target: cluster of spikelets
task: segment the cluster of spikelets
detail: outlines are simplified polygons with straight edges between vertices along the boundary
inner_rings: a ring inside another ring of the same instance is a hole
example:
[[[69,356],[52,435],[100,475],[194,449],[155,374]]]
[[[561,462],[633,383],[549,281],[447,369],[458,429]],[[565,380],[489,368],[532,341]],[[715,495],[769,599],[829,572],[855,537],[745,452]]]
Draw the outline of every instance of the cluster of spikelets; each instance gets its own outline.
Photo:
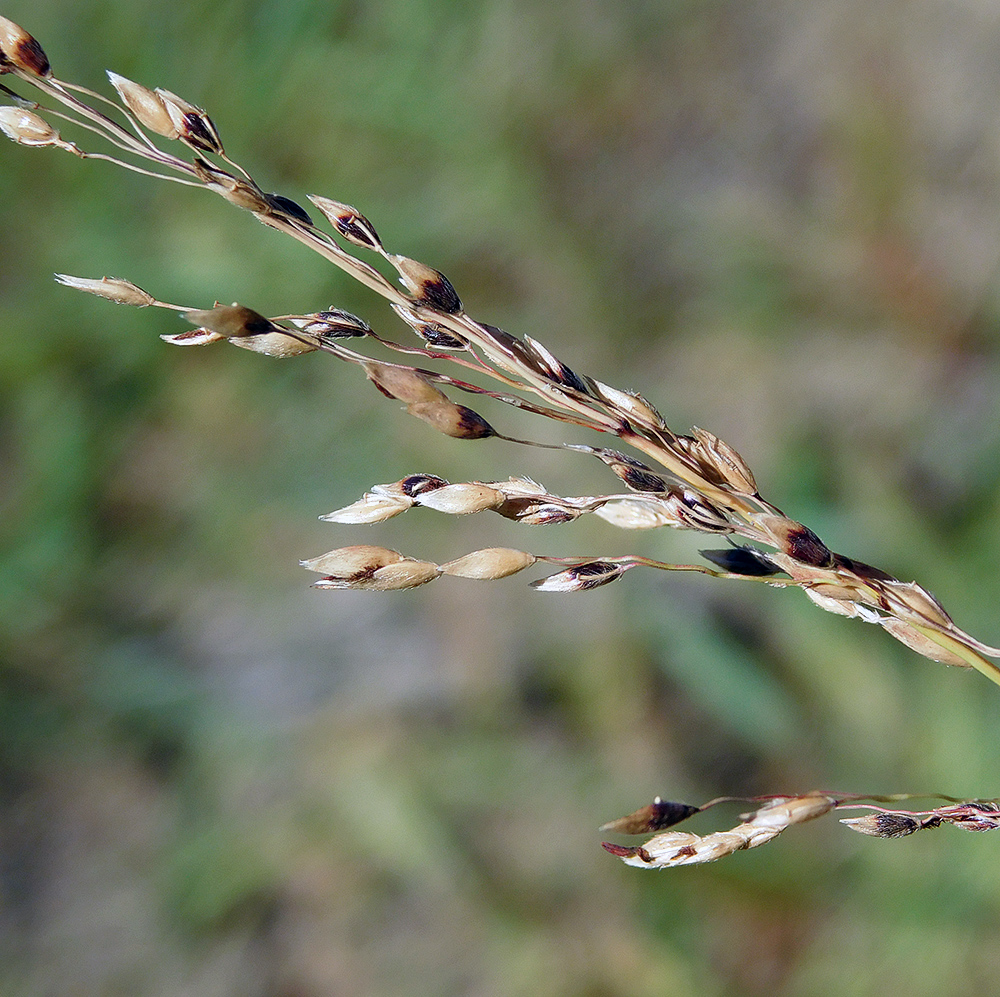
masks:
[[[421,262],[387,251],[371,222],[351,206],[318,195],[309,198],[338,238],[316,225],[302,205],[261,189],[247,172],[227,156],[214,123],[204,111],[163,88],[152,89],[108,72],[121,103],[56,78],[39,43],[15,23],[0,17],[0,74],[10,74],[63,108],[45,107],[0,85],[12,104],[0,107],[0,129],[21,145],[60,148],[79,157],[107,160],[140,173],[209,190],[308,247],[387,300],[415,337],[407,346],[376,333],[363,319],[336,308],[269,318],[241,304],[200,309],[163,302],[124,279],[57,276],[66,285],[124,304],[175,310],[195,328],[163,339],[178,346],[201,346],[223,341],[279,359],[320,350],[359,367],[380,392],[444,435],[465,440],[499,439],[585,454],[600,461],[619,482],[618,493],[564,498],[527,479],[455,483],[424,473],[374,487],[357,502],[321,518],[343,524],[376,524],[418,505],[454,516],[491,511],[525,525],[555,525],[591,513],[624,530],[674,528],[727,537],[730,547],[703,551],[707,564],[670,564],[632,555],[595,558],[553,558],[510,548],[488,547],[438,565],[375,545],[353,545],[301,562],[319,575],[318,588],[394,590],[419,586],[444,575],[487,580],[503,578],[541,562],[559,565],[559,571],[533,583],[539,591],[578,592],[610,583],[637,565],[800,589],[823,610],[875,624],[923,656],[947,664],[975,668],[1000,685],[1000,667],[987,659],[1000,653],[959,629],[934,596],[915,582],[903,582],[884,571],[830,550],[811,529],[789,518],[760,495],[751,469],[734,449],[707,430],[676,434],[646,398],[577,373],[530,336],[518,337],[470,317],[447,277]],[[840,805],[831,797],[812,795],[774,800],[726,836],[691,840],[662,835],[638,850],[612,850],[634,864],[653,865],[703,860],[766,841],[785,827]],[[640,456],[580,443],[546,444],[504,436],[472,408],[450,399],[445,389],[485,398],[568,425],[611,435]],[[113,152],[91,152],[63,139],[49,119],[66,120],[109,143]],[[373,253],[396,274],[399,286],[353,251]],[[440,364],[491,384],[492,388],[410,362]],[[187,150],[184,157],[165,151],[151,136],[174,141]],[[354,348],[360,344],[397,358],[393,363]],[[932,820],[958,822],[938,812]]]
[[[909,798],[904,795],[889,797],[836,796],[813,791],[799,797],[767,797],[756,811],[741,816],[741,823],[730,829],[701,836],[692,833],[667,830],[696,814],[724,802],[734,802],[733,798],[718,798],[699,807],[656,799],[651,805],[602,826],[601,831],[630,835],[656,833],[641,846],[626,846],[604,842],[603,847],[629,865],[639,868],[652,869],[712,862],[738,851],[763,845],[791,826],[809,821],[835,810],[864,809],[872,811],[859,817],[841,819],[841,823],[862,834],[883,838],[904,837],[921,830],[949,824],[970,831],[986,831],[1000,828],[1000,800],[957,800],[943,797],[953,805],[917,812],[879,807],[874,801],[895,802]]]

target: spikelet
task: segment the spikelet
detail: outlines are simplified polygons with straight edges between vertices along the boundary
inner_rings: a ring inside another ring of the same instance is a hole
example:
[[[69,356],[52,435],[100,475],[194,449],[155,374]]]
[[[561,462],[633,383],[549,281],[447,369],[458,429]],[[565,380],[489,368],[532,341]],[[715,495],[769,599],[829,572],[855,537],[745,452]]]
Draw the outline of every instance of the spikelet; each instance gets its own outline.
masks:
[[[18,144],[30,147],[60,146],[66,148],[70,146],[62,141],[58,130],[49,125],[40,115],[26,108],[7,106],[0,106],[0,130],[9,138]]]
[[[129,281],[117,278],[103,277],[99,279],[87,279],[64,274],[54,274],[56,281],[66,286],[105,298],[116,303],[143,307],[147,307],[155,302],[154,297]]]
[[[50,63],[41,46],[34,37],[14,22],[0,15],[0,74],[19,70],[30,76],[49,78],[52,74]]]
[[[441,565],[441,571],[445,574],[471,579],[492,580],[503,578],[518,572],[534,564],[537,559],[533,554],[510,548],[495,547],[478,550]]]
[[[702,836],[686,832],[670,831],[657,835],[640,846],[626,846],[604,843],[603,847],[629,865],[639,868],[654,869],[714,862],[737,851],[762,846],[791,826],[826,814],[836,806],[837,800],[818,792],[799,797],[774,798],[733,829]]]

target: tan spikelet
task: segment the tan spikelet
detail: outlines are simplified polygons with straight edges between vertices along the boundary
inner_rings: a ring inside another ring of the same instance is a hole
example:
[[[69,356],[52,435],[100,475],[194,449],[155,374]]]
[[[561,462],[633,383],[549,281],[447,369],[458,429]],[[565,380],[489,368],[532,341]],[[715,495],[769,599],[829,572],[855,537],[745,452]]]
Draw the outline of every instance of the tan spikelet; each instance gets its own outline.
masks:
[[[459,558],[441,565],[441,571],[445,574],[472,579],[493,580],[503,578],[518,572],[534,564],[537,558],[530,553],[510,548],[495,547],[478,550]]]

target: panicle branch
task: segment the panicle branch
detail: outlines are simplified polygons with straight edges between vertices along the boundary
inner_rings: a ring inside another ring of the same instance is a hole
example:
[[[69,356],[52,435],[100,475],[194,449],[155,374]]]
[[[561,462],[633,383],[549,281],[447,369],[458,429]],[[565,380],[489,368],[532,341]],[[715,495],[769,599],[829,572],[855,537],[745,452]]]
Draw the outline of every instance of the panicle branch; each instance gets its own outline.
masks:
[[[814,791],[803,795],[764,797],[762,806],[752,813],[742,815],[740,823],[731,829],[702,836],[686,832],[667,830],[696,814],[724,802],[733,802],[732,798],[720,798],[698,807],[655,799],[652,804],[602,826],[601,831],[628,835],[657,834],[639,846],[628,846],[602,842],[604,849],[636,868],[655,869],[712,862],[736,852],[765,844],[791,826],[809,821],[835,810],[863,808],[873,812],[861,817],[841,819],[841,823],[862,834],[886,838],[904,837],[919,830],[950,824],[965,830],[984,831],[1000,828],[1000,800],[953,801],[953,805],[918,812],[885,809],[865,800],[875,800],[884,798],[829,794]],[[901,793],[891,799],[898,800],[911,798]]]
[[[163,338],[175,345],[207,345],[221,340],[279,359],[322,350],[359,367],[382,394],[401,403],[407,412],[449,437],[467,440],[499,439],[596,456],[624,485],[630,495],[569,499],[547,495],[539,488],[509,483],[427,486],[413,495],[379,485],[358,503],[323,518],[333,522],[375,523],[418,503],[457,514],[489,508],[526,525],[568,522],[590,511],[625,529],[668,527],[729,536],[732,549],[705,553],[726,577],[752,578],[800,588],[821,609],[874,624],[924,656],[947,664],[975,668],[1000,685],[1000,666],[989,660],[1000,652],[959,629],[934,597],[915,582],[906,583],[881,570],[831,551],[814,532],[761,497],[753,472],[735,448],[704,429],[676,434],[653,405],[637,392],[623,390],[576,371],[533,337],[518,337],[470,317],[450,280],[435,268],[387,249],[371,221],[353,206],[319,195],[309,197],[335,235],[321,230],[303,207],[285,196],[264,192],[245,169],[227,156],[217,127],[205,111],[163,87],[150,88],[115,73],[108,74],[120,103],[57,79],[39,43],[15,23],[0,17],[0,69],[63,107],[59,116],[108,141],[115,153],[91,152],[65,140],[46,120],[47,110],[4,87],[16,104],[0,108],[0,129],[21,145],[58,147],[84,158],[100,158],[166,179],[201,186],[304,244],[387,300],[420,344],[410,347],[375,333],[364,320],[335,308],[271,319],[241,305],[186,309],[160,302],[125,280],[58,277],[65,284],[127,304],[175,308],[197,329]],[[614,436],[651,463],[621,450],[575,443],[545,444],[506,436],[471,407],[454,402],[442,389],[449,387],[566,424]],[[449,362],[501,386],[499,390],[410,363],[386,363],[345,345],[345,339],[376,342],[402,356],[416,356],[432,364]],[[578,568],[566,583],[538,584],[543,591],[588,588],[621,575],[616,571]],[[353,251],[370,252],[396,273],[398,286]],[[186,147],[187,158],[162,149],[153,138]]]

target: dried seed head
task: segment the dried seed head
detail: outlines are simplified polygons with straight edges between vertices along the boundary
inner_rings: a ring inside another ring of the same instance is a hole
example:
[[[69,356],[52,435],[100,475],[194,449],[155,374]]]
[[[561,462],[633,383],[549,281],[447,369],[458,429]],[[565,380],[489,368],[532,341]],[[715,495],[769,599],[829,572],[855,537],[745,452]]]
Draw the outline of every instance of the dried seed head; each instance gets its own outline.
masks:
[[[353,244],[379,252],[383,251],[382,243],[373,226],[366,217],[351,206],[324,197],[309,195],[309,200],[317,206],[343,238]]]
[[[775,822],[788,825],[806,822],[826,814],[838,804],[836,799],[819,792],[813,791],[801,796],[791,797],[776,797],[767,803],[752,815],[752,819],[759,824]]]
[[[41,116],[25,108],[6,105],[0,107],[0,129],[13,141],[25,146],[40,147],[61,144],[59,132],[48,124]]]
[[[664,801],[657,797],[652,803],[626,816],[602,825],[599,831],[627,834],[641,834],[664,830],[685,820],[694,814],[700,812],[700,808],[681,803]]]
[[[750,468],[736,450],[715,435],[695,426],[692,431],[699,446],[699,455],[716,474],[738,494],[752,496],[757,494],[757,486]]]
[[[459,483],[448,485],[425,492],[418,500],[419,505],[444,513],[459,515],[473,514],[499,506],[504,500],[504,494],[496,489],[480,483]]]
[[[180,134],[162,98],[158,93],[113,72],[107,70],[107,76],[119,95],[124,104],[142,126],[155,133],[170,139],[177,139]]]
[[[612,562],[598,560],[585,563],[557,573],[532,583],[532,587],[539,591],[550,592],[568,592],[583,591],[599,587],[614,581],[621,577],[627,569],[626,566]]]
[[[294,322],[302,330],[321,339],[336,339],[368,336],[372,332],[371,327],[363,319],[344,310],[331,308],[331,309],[312,314]]]
[[[387,258],[397,270],[402,283],[413,296],[417,304],[424,305],[443,313],[452,314],[462,311],[462,302],[449,280],[440,272],[415,260],[396,255],[391,255]]]
[[[486,548],[471,553],[442,565],[441,569],[444,574],[473,579],[494,580],[514,574],[535,563],[535,556],[527,552],[509,548]]]
[[[665,479],[655,474],[651,471],[625,465],[621,465],[613,468],[615,472],[628,487],[635,491],[661,493],[667,491],[669,487]]]
[[[234,303],[230,306],[218,306],[212,309],[202,310],[193,310],[182,313],[183,318],[195,325],[202,326],[227,338],[264,335],[281,331],[281,329],[264,316],[247,307]]]
[[[734,840],[727,850],[728,841],[723,833],[701,837],[692,833],[669,831],[653,838],[646,844],[655,846],[652,851],[643,846],[622,846],[602,841],[602,847],[613,855],[620,858],[628,865],[639,868],[660,868],[686,864],[697,864],[715,860],[739,848],[739,839]]]
[[[378,390],[390,398],[397,399],[407,403],[429,403],[446,401],[446,396],[432,384],[426,376],[409,367],[381,363],[376,361],[366,361],[362,365],[368,377]]]
[[[193,149],[224,156],[224,149],[216,127],[206,112],[169,91],[162,88],[156,88],[154,92],[161,100],[177,132],[176,137]]]
[[[409,413],[426,422],[445,435],[459,439],[484,439],[495,435],[493,428],[480,416],[468,407],[443,399],[444,400],[411,403],[406,407]]]
[[[391,496],[369,492],[361,499],[351,505],[318,518],[323,521],[356,525],[381,522],[400,514],[413,506],[414,502],[404,496]]]
[[[29,75],[47,78],[52,75],[49,61],[42,48],[35,38],[14,22],[0,15],[0,74],[18,69]]]
[[[841,819],[840,823],[859,833],[872,836],[886,838],[896,838],[909,835],[922,828],[922,822],[911,814],[900,812],[890,813],[872,813],[861,817]]]
[[[479,336],[477,343],[489,359],[502,369],[523,376],[523,367],[535,369],[536,361],[534,356],[518,338],[495,326],[484,323],[473,322],[472,325],[477,329]]]
[[[435,349],[452,350],[465,350],[469,347],[466,341],[445,330],[439,325],[435,323],[419,323],[411,327],[417,335]]]
[[[143,307],[153,304],[156,299],[151,295],[127,280],[105,277],[98,279],[87,279],[64,274],[54,274],[56,281],[66,286],[102,297],[117,303]]]

